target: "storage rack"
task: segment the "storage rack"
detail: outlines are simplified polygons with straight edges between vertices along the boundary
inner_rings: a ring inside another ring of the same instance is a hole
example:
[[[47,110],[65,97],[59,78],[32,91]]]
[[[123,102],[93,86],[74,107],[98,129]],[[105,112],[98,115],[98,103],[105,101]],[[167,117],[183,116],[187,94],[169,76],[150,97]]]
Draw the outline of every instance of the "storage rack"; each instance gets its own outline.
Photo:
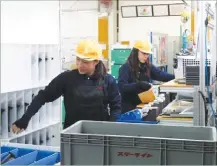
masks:
[[[17,135],[13,134],[11,130],[12,123],[21,118],[24,113],[34,97],[38,94],[39,90],[43,89],[52,79],[60,73],[60,63],[59,50],[58,45],[54,45],[44,44],[45,45],[37,44],[32,45],[26,44],[13,44],[3,43],[1,46],[1,63],[2,71],[1,80],[0,109],[1,107],[0,117],[1,129],[0,127],[1,134],[0,132],[1,141],[6,142],[24,143],[28,144],[43,145],[52,145],[60,142],[57,133],[59,133],[60,114],[61,106],[60,99],[58,99],[52,103],[48,103],[41,107],[38,113],[35,114],[30,121],[27,129],[23,132]],[[15,76],[10,74],[10,72],[14,72]],[[9,78],[14,76],[16,78]]]

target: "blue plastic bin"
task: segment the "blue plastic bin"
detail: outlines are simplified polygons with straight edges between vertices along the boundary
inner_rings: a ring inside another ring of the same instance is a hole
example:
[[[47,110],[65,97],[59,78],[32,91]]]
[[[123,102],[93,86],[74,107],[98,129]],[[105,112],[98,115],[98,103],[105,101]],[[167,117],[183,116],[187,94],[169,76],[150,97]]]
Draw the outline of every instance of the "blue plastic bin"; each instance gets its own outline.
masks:
[[[119,119],[122,120],[141,120],[142,117],[140,111],[138,109],[134,109],[136,110],[129,111],[121,115]]]
[[[60,162],[60,153],[55,153],[51,155],[35,162],[29,165],[54,165],[56,163]]]
[[[56,163],[60,162],[60,152],[56,152],[41,150],[28,149],[11,147],[1,147],[2,151],[0,152],[5,152],[1,154],[1,158],[3,159],[10,153],[12,153],[15,157],[15,159],[13,159],[3,164],[4,165],[53,165]]]
[[[138,123],[151,124],[157,124],[160,122],[158,121],[151,121],[137,120],[123,120],[119,119],[118,121],[117,119],[117,122],[121,122],[130,123]]]
[[[16,148],[14,147],[10,147],[2,146],[1,149],[1,154],[6,153],[4,152],[8,152]]]
[[[123,114],[122,114],[118,120],[115,121],[119,122],[132,123],[138,123],[153,124],[157,124],[160,122],[158,121],[144,121],[142,118],[141,112],[137,109],[130,111]]]
[[[14,159],[9,161],[9,162],[12,161],[13,161],[17,158],[18,158],[29,153],[33,152],[33,150],[29,149],[23,149],[21,148],[17,149],[19,148],[14,149],[16,148],[13,149],[6,152],[1,155],[1,161],[5,159],[9,154],[10,153],[12,153],[15,157],[15,159]]]
[[[7,157],[8,152],[16,148],[10,147],[3,147],[5,146],[1,147],[1,155],[0,153],[1,162],[3,160],[6,155]]]

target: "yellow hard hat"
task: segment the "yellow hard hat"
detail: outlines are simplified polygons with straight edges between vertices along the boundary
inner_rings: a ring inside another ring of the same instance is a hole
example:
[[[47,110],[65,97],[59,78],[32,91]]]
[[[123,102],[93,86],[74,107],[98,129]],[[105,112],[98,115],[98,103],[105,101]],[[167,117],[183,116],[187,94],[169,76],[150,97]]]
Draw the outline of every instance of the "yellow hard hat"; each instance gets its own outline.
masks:
[[[102,50],[100,46],[97,41],[91,40],[84,40],[80,41],[77,45],[75,52],[76,52],[76,56],[84,60],[91,61],[96,60],[100,60],[100,59],[102,55]]]
[[[133,47],[144,53],[152,54],[153,53],[152,50],[152,45],[149,41],[145,40],[137,40],[134,44],[134,46]]]

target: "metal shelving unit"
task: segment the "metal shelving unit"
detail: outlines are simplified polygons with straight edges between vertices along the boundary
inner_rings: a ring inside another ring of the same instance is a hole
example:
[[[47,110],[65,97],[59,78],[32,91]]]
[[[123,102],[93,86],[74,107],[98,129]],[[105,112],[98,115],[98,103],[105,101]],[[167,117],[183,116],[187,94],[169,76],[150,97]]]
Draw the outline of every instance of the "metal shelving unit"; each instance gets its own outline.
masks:
[[[30,121],[27,129],[23,132],[17,135],[13,134],[11,130],[12,123],[18,119],[22,117],[28,106],[39,91],[43,89],[54,77],[60,73],[60,60],[58,50],[58,45],[40,44],[29,45],[27,44],[18,44],[2,43],[1,46],[1,56],[2,60],[1,62],[2,70],[6,73],[0,78],[4,80],[1,85],[0,104],[1,111],[0,112],[0,126],[1,124],[0,133],[1,141],[7,142],[11,142],[27,144],[44,145],[54,145],[60,141],[57,141],[58,137],[60,118],[60,98],[51,103],[47,103],[34,115]],[[4,79],[4,75],[7,74],[7,70],[5,64],[9,65],[13,61],[19,64],[25,64],[25,66],[20,66],[23,70],[18,77],[16,76],[17,81],[9,82],[7,83]],[[10,61],[6,58],[11,57]]]
[[[168,83],[159,87],[161,92],[174,93],[178,93],[193,94],[194,104],[194,111],[193,124],[197,126],[205,126],[205,108],[203,99],[200,93],[202,92],[208,99],[209,97],[208,92],[212,93],[212,103],[205,106],[208,108],[209,112],[208,122],[210,126],[215,126],[215,119],[210,117],[216,115],[213,115],[216,109],[212,110],[213,108],[216,104],[215,86],[216,86],[216,49],[216,25],[215,25],[213,29],[212,37],[212,41],[213,47],[212,45],[211,53],[210,66],[212,70],[210,77],[212,80],[211,85],[207,87],[205,85],[205,63],[202,63],[196,64],[200,66],[200,85],[198,86],[186,86],[180,87],[168,86],[164,86]],[[207,57],[207,51],[204,45],[206,40],[205,37],[205,27],[204,22],[208,14],[213,13],[212,18],[213,16],[216,24],[216,14],[217,13],[213,11],[211,12],[207,12],[207,5],[204,1],[200,1],[199,4],[200,12],[200,19],[199,23],[202,25],[200,29],[199,36],[200,39],[198,45],[199,45],[199,49],[200,57],[199,62],[205,62],[205,61]],[[211,11],[211,9],[208,10]]]

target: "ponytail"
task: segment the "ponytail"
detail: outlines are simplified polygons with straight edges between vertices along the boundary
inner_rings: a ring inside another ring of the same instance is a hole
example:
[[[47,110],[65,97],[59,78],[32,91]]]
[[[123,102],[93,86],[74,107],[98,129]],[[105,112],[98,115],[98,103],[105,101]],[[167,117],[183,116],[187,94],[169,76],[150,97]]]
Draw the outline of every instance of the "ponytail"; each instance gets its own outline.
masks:
[[[104,77],[107,73],[106,68],[104,64],[100,59],[99,61],[95,68],[94,77],[98,78],[96,79],[104,78]]]

